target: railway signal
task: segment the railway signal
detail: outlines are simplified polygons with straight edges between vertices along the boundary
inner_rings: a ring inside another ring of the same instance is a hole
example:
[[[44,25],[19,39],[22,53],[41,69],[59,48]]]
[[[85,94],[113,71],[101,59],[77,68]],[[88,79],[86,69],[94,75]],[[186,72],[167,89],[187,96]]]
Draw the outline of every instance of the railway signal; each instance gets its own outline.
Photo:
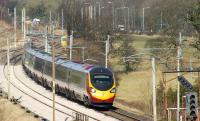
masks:
[[[198,108],[197,99],[197,93],[195,92],[190,92],[186,93],[186,111],[187,119],[189,119],[191,121],[196,121],[198,113],[198,109],[196,108]]]
[[[194,89],[193,88],[190,82],[182,76],[178,76],[178,81],[186,88],[190,90]]]

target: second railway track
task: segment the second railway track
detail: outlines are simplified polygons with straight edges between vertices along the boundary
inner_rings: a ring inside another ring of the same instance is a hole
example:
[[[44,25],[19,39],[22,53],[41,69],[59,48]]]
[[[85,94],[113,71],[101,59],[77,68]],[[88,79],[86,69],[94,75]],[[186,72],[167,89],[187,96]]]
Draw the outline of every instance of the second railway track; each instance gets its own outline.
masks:
[[[126,121],[148,121],[151,119],[149,118],[145,118],[141,116],[138,116],[131,113],[126,112],[126,111],[113,107],[112,109],[101,111],[102,110],[97,110],[97,111],[106,115],[109,116],[113,117],[119,120]],[[33,89],[31,87],[24,83],[25,82],[21,80],[16,73],[15,66],[20,60],[20,55],[18,55],[16,56],[11,59],[11,61],[13,64],[13,70],[12,68],[15,77],[17,80],[27,88],[29,89],[35,93],[50,101],[52,101],[52,99]],[[25,92],[15,85],[16,84],[11,83],[13,86],[23,93],[29,96],[35,100],[36,100],[41,103],[51,108],[52,108],[52,106],[48,104],[46,104],[40,100],[36,98]],[[59,102],[54,102],[58,105],[60,105],[60,106],[72,111],[77,112],[82,114],[82,113],[67,106],[66,106],[63,104]],[[71,117],[73,116],[72,114],[68,114],[61,110],[57,109],[55,109],[59,112]],[[98,119],[94,117],[89,117],[93,120],[98,120]],[[4,66],[4,75],[6,75],[5,73],[5,69],[6,63]]]
[[[13,73],[14,75],[17,80],[27,88],[38,95],[39,95],[44,98],[52,102],[52,99],[47,96],[43,95],[42,92],[37,91],[33,89],[22,81],[19,77],[19,75],[15,72],[18,72],[18,70],[15,70],[16,65],[19,60],[20,62],[20,58],[21,59],[19,55],[16,56],[11,59],[10,59],[13,64],[13,69],[12,67]],[[70,110],[75,113],[67,113],[59,109],[55,109],[59,112],[71,117],[75,117],[76,115],[73,114],[77,113],[85,115],[88,113],[86,112],[83,113],[73,109],[74,108],[71,108],[59,102],[55,102],[58,107],[61,107],[67,109],[65,110]],[[18,87],[13,83],[11,81],[11,85],[12,85],[21,92],[27,95],[33,99],[49,107],[50,108],[52,108],[51,105],[45,103],[39,99],[35,97],[24,91]],[[103,120],[103,118],[95,118],[95,115],[94,117],[90,116],[87,115],[88,119],[93,121],[94,120]],[[5,70],[6,64],[4,66],[4,75],[6,76]]]
[[[21,88],[17,86],[17,85],[10,81],[10,84],[18,90],[24,94],[30,97],[34,100],[44,105],[50,107],[48,108],[52,108],[52,106],[48,105],[50,104],[45,103],[42,101],[36,98],[30,94],[29,94],[21,89]],[[18,55],[17,55],[13,57],[9,60],[11,60],[11,63],[17,64],[15,63],[20,60],[21,56],[21,54],[20,54]],[[61,110],[57,109],[55,110],[65,115],[72,117],[72,115],[68,114]],[[7,75],[5,71],[5,68],[7,64],[8,63],[4,64],[4,66],[3,70],[5,78],[7,78]]]
[[[22,81],[17,75],[16,73],[15,66],[14,66],[13,67],[13,71],[14,75],[19,82],[32,91],[37,94],[51,101],[52,101],[52,99],[44,95],[40,92],[37,91],[33,89]],[[82,114],[82,113],[67,106],[63,104],[56,101],[55,103],[69,110],[80,113]],[[62,111],[61,111],[57,109],[56,110],[70,116],[72,116],[72,114],[67,114]],[[94,120],[97,120],[98,121],[98,119],[93,117],[88,117]],[[18,62],[14,62],[14,65],[16,64]]]
[[[107,111],[101,111],[103,114],[111,116],[123,121],[152,121],[152,118],[150,117],[143,116],[137,115],[133,113],[131,113],[127,111],[114,107],[113,107]]]

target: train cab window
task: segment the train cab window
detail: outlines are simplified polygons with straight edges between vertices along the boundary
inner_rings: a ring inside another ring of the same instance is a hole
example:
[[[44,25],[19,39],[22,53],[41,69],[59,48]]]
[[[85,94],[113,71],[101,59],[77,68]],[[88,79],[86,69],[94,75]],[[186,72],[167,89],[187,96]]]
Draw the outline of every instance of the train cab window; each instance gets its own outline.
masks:
[[[58,65],[56,65],[56,70],[55,75],[56,79],[63,81],[65,81],[67,76],[67,69],[65,67]]]
[[[112,87],[114,83],[112,76],[110,75],[95,74],[93,75],[91,75],[91,82],[93,86],[97,89],[101,91],[105,91],[111,88],[112,88]]]
[[[36,57],[35,61],[34,68],[35,69],[39,71],[42,71],[44,65],[44,61],[41,59]]]

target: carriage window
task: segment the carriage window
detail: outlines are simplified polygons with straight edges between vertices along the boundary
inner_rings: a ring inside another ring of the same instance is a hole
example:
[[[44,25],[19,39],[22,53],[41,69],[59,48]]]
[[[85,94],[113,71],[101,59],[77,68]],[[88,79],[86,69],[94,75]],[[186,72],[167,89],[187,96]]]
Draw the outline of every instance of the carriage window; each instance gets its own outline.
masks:
[[[39,71],[42,71],[44,65],[44,61],[42,59],[38,58],[36,58],[34,66],[35,69]]]
[[[31,54],[27,53],[25,55],[25,64],[27,64],[28,66],[30,59],[30,55]]]
[[[81,83],[82,81],[83,83],[81,76],[81,75],[74,73],[72,73],[70,77],[70,81],[73,82],[74,82],[74,84],[80,85]]]
[[[52,63],[47,61],[46,60],[45,69],[44,73],[50,76],[52,75]]]
[[[30,54],[29,62],[28,65],[32,67],[33,67],[34,61],[34,56]]]
[[[56,65],[56,73],[55,71],[56,75],[55,73],[56,79],[63,81],[65,81],[67,76],[67,69],[65,67],[58,65]]]

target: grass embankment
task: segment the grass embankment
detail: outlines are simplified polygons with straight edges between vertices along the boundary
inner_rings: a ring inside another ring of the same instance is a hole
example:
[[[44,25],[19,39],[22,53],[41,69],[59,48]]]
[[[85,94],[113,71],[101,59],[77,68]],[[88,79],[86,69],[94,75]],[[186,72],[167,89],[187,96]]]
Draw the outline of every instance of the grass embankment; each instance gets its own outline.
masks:
[[[146,68],[145,70],[141,71],[134,72],[124,73],[118,75],[120,78],[119,85],[116,98],[114,105],[115,105],[118,107],[120,107],[126,110],[137,112],[141,114],[147,113],[150,112],[151,108],[151,102],[150,104],[151,96],[151,68],[150,70],[151,65],[150,60],[148,63],[147,61],[142,64],[140,64],[140,68],[142,66]],[[145,36],[131,35],[131,38],[133,38],[133,41],[128,44],[131,44],[138,52],[138,53],[142,52],[141,49],[144,48],[147,41],[152,39],[153,38],[149,36]],[[115,68],[120,68],[117,63],[113,64],[118,57],[116,57],[114,61],[112,59],[112,64],[116,70],[121,70]],[[118,47],[120,43],[118,42],[114,44],[116,48],[117,47]]]
[[[152,113],[152,78],[151,61],[149,60],[142,60],[138,67],[138,71],[135,71],[127,73],[123,73],[119,74],[120,79],[116,99],[114,104],[119,107],[126,109],[126,110],[135,111],[142,114],[147,114],[151,115]],[[134,39],[133,40],[130,44],[136,49],[138,53],[151,53],[148,51],[144,51],[143,48],[145,48],[147,43],[151,42],[155,42],[151,40],[155,40],[160,37],[158,36],[146,36],[132,35],[130,36]],[[177,74],[166,74],[166,80],[172,80],[167,83],[167,88],[169,88],[176,89],[177,85],[177,81],[176,80]],[[193,53],[195,49],[190,47],[186,47],[188,48],[183,49],[183,53],[184,61],[189,61],[190,56],[195,62],[196,60],[195,56],[194,58],[192,53]],[[156,76],[157,84],[159,84],[162,79],[163,79],[162,74],[162,65],[158,63],[156,63]],[[189,81],[193,83],[195,79],[197,76],[197,74],[193,74],[187,73],[186,75],[185,73],[185,78],[189,79]],[[190,41],[186,41],[185,44],[189,45]],[[194,65],[199,67],[199,64]],[[157,89],[158,87],[159,85],[157,85]],[[173,61],[176,62],[176,60]],[[177,63],[172,63],[175,64]]]

